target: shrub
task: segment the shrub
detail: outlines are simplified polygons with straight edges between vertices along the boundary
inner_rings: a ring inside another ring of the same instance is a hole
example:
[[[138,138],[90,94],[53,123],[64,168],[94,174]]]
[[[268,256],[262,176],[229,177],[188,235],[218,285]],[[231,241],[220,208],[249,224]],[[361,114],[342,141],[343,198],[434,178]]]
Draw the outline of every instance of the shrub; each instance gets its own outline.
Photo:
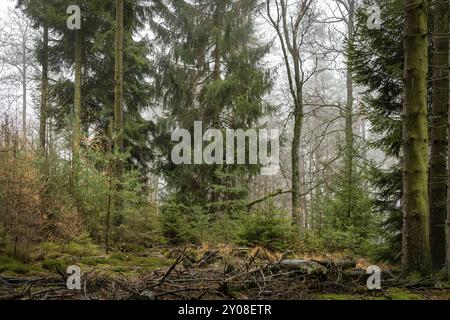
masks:
[[[95,245],[88,241],[85,241],[81,242],[71,242],[67,244],[63,247],[63,252],[69,255],[80,257],[83,257],[96,255],[100,254],[100,252],[99,248]]]
[[[188,220],[186,216],[187,208],[183,205],[171,202],[162,207],[161,220],[161,226],[163,235],[169,244],[180,244],[185,243],[190,239],[189,225]]]
[[[0,256],[0,273],[9,271],[14,273],[24,275],[22,274],[27,274],[30,270],[30,268],[26,265],[19,261],[18,261],[11,257],[5,256]]]
[[[25,250],[19,248],[15,250],[11,249],[7,250],[7,254],[11,257],[13,257],[15,260],[20,262],[26,264],[30,263],[32,260],[30,253]]]
[[[57,271],[64,272],[65,274],[66,267],[67,269],[66,263],[60,260],[52,259],[47,259],[43,261],[41,265],[44,269],[52,271]]]
[[[289,219],[286,218],[287,214],[276,209],[270,208],[268,209],[260,210],[252,214],[245,216],[241,219],[241,226],[239,234],[240,242],[245,245],[259,245],[272,250],[284,250],[289,246],[293,237],[293,231]]]

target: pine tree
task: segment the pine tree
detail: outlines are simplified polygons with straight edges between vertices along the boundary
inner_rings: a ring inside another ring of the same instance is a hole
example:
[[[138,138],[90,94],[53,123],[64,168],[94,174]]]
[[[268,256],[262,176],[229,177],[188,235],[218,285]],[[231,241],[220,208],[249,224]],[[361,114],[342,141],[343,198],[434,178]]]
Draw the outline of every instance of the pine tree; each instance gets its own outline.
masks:
[[[155,17],[150,24],[164,53],[156,61],[158,66],[155,78],[157,96],[166,114],[159,122],[155,141],[163,154],[171,155],[170,131],[177,128],[184,128],[193,133],[194,121],[203,121],[203,129],[212,128],[224,131],[228,129],[247,129],[258,125],[258,120],[268,111],[262,97],[272,87],[268,72],[262,69],[261,62],[268,48],[258,43],[254,29],[254,17],[257,1],[243,1],[239,2],[227,0],[201,1],[170,1],[155,7]],[[237,170],[242,170],[241,181],[248,181],[250,177],[258,173],[259,166],[207,165],[174,165],[170,159],[163,159],[160,163],[160,168],[171,189],[176,193],[177,200],[186,205],[200,205],[206,208],[209,202],[218,203],[226,198],[226,192],[216,187],[225,183],[218,171],[229,177]],[[228,187],[232,188],[237,183],[231,179],[225,179]],[[211,190],[211,185],[217,186]]]
[[[378,212],[383,215],[383,226],[388,244],[385,252],[380,252],[381,256],[397,263],[401,255],[401,239],[402,215],[400,205],[403,191],[401,163],[401,156],[402,126],[401,119],[403,99],[402,75],[404,62],[403,43],[403,32],[399,32],[403,27],[404,19],[401,14],[403,6],[403,0],[366,0],[356,14],[356,24],[354,45],[350,49],[349,58],[352,62],[352,68],[355,82],[366,88],[362,103],[363,114],[371,124],[371,131],[375,137],[368,143],[371,147],[382,150],[386,156],[394,160],[393,164],[386,168],[373,168],[371,183],[376,188],[375,201],[375,207]],[[383,21],[382,30],[370,30],[367,26],[368,16],[366,8],[376,4],[381,10]]]
[[[106,141],[102,138],[108,135],[109,120],[114,116],[114,59],[115,51],[110,49],[114,46],[115,39],[114,35],[115,11],[114,0],[102,1],[78,1],[82,15],[82,28],[78,32],[70,30],[66,27],[66,7],[74,2],[61,0],[59,7],[53,7],[59,14],[58,21],[52,24],[53,32],[57,35],[58,41],[54,40],[50,48],[51,62],[51,69],[63,75],[56,78],[56,82],[51,83],[50,90],[56,106],[50,110],[55,122],[56,130],[60,131],[65,128],[67,119],[71,119],[74,133],[79,130],[80,134],[78,139],[74,134],[72,139],[73,145],[77,146],[87,134],[88,128],[92,129],[89,134],[96,138],[107,150]],[[151,107],[152,90],[148,80],[152,66],[146,57],[150,52],[148,39],[135,40],[132,35],[142,27],[142,22],[146,14],[141,1],[125,2],[124,44],[125,43],[123,62],[125,66],[123,85],[124,89],[123,109],[124,127],[122,131],[123,143],[122,150],[130,149],[131,157],[125,166],[140,168],[144,177],[149,171],[149,160],[153,157],[147,137],[152,127],[150,121],[146,121],[142,116],[141,112]],[[66,73],[78,70],[82,81],[78,87],[75,82],[65,76]],[[78,89],[83,93],[80,100],[76,104],[74,98]],[[75,63],[76,49],[79,49],[81,64]],[[80,129],[76,124],[78,116],[80,120]],[[78,104],[82,106],[78,112]],[[81,45],[74,45],[81,41]]]

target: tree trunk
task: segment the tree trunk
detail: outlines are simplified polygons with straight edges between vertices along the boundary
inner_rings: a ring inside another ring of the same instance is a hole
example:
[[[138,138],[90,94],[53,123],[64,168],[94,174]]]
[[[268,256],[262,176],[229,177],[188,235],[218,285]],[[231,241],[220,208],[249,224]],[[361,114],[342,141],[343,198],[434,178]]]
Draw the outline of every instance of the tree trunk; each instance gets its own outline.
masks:
[[[447,196],[447,276],[450,277],[450,108],[448,111],[448,140],[447,159],[448,163],[447,167],[449,171],[448,172],[447,176],[448,181]],[[450,93],[448,94],[449,102],[448,106],[450,107]],[[450,18],[449,20],[448,29],[450,33]],[[448,46],[450,49],[450,38],[447,40],[449,41]],[[449,59],[448,62],[450,66],[450,53],[449,55]],[[446,9],[450,11],[450,1],[449,4],[449,8]],[[449,93],[450,91],[450,81],[449,83]]]
[[[302,133],[304,115],[303,102],[303,75],[301,69],[301,62],[299,49],[297,41],[297,31],[293,29],[293,36],[292,34],[293,42],[290,51],[293,58],[294,76],[294,87],[290,90],[295,92],[294,96],[295,100],[294,107],[294,129],[292,149],[292,210],[293,222],[301,235],[303,230],[302,211],[302,199],[300,181],[301,177],[300,166],[300,157],[301,145],[300,145]]]
[[[116,19],[115,42],[115,84],[114,93],[115,97],[114,120],[114,152],[116,156],[114,175],[116,179],[116,184],[115,189],[118,191],[121,187],[120,185],[122,173],[122,160],[118,157],[123,150],[123,144],[124,140],[123,136],[124,132],[123,109],[123,53],[124,31],[124,0],[116,0]],[[116,211],[115,220],[115,225],[119,226],[122,223],[121,204],[120,196],[116,196],[114,207]]]
[[[42,73],[41,94],[40,115],[39,138],[39,143],[41,151],[45,154],[46,152],[46,136],[47,114],[47,110],[48,88],[48,36],[49,30],[47,25],[44,25],[43,36],[43,42],[42,65]]]
[[[303,230],[302,214],[301,191],[300,186],[300,145],[302,129],[303,113],[302,108],[296,105],[294,112],[294,130],[292,146],[292,219],[293,224],[297,229],[299,233]]]
[[[72,183],[71,190],[74,195],[76,192],[75,190],[78,186],[78,180],[80,160],[80,151],[81,131],[80,127],[81,117],[81,70],[82,66],[81,55],[81,49],[82,45],[81,32],[80,30],[76,30],[75,57],[75,72],[74,95],[74,105],[73,128],[73,141],[72,150],[73,154],[72,173]]]
[[[114,88],[115,102],[114,117],[115,121],[114,144],[116,152],[122,151],[123,145],[123,50],[124,28],[123,24],[124,16],[124,0],[116,0],[116,19],[115,42],[115,90]]]
[[[347,210],[347,216],[349,219],[352,215],[352,184],[354,165],[353,167],[354,151],[353,115],[353,105],[354,101],[353,94],[353,80],[350,60],[347,59],[346,85],[347,89],[347,100],[345,112],[345,168],[347,188],[347,197],[346,202]],[[348,51],[353,43],[354,17],[354,12],[355,8],[354,4],[354,0],[348,0],[348,14],[347,31]]]
[[[27,131],[27,114],[26,116],[27,108],[27,63],[26,40],[26,32],[23,37],[22,44],[22,96],[23,94],[22,101],[22,137],[24,145],[26,143]]]
[[[429,205],[428,192],[428,143],[427,100],[428,47],[427,29],[428,17],[428,7],[427,0],[420,1],[414,0],[405,0],[405,54],[404,77],[404,100],[403,141],[404,164],[403,181],[403,210],[404,214],[403,241],[403,259],[402,263],[404,275],[408,275],[413,273],[428,274],[431,267],[431,260],[429,246],[428,223],[429,223],[428,212]]]
[[[432,67],[433,72],[432,91],[431,132],[430,185],[430,247],[433,270],[442,270],[446,262],[446,228],[447,206],[446,201],[447,187],[446,174],[447,176],[446,163],[447,134],[448,90],[448,38],[444,35],[448,35],[448,4],[439,0],[434,0],[433,9],[433,48]]]

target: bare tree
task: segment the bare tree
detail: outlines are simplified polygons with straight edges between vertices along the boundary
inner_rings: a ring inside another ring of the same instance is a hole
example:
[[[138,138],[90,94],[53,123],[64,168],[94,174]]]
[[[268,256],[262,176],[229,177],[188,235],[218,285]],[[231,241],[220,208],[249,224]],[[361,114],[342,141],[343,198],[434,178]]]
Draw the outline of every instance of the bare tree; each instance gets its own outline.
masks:
[[[309,75],[305,70],[305,61],[301,54],[306,36],[314,21],[314,7],[315,1],[311,0],[302,0],[294,2],[287,0],[266,0],[266,11],[268,20],[275,31],[283,54],[283,61],[288,80],[289,93],[292,105],[292,113],[294,125],[291,155],[292,185],[292,211],[293,223],[300,231],[303,225],[302,218],[302,208],[300,178],[301,180],[300,165],[300,154],[302,130],[304,117],[304,102],[303,97],[304,91],[304,87],[313,72]]]
[[[32,46],[35,35],[31,25],[31,21],[22,14],[19,10],[8,9],[9,19],[1,32],[0,43],[1,46],[0,59],[5,67],[2,71],[2,79],[10,79],[9,85],[15,85],[20,84],[21,88],[22,108],[22,137],[25,141],[27,134],[27,104],[28,86],[33,79],[31,70],[34,66],[33,57],[33,50]]]

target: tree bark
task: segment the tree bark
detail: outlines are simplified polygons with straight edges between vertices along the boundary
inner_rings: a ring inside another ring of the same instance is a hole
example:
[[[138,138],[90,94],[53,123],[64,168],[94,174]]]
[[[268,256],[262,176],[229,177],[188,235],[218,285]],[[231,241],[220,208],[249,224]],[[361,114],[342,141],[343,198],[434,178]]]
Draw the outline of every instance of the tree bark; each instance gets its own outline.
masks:
[[[46,151],[46,136],[47,114],[47,110],[48,88],[48,37],[49,29],[47,25],[44,25],[43,30],[43,41],[42,64],[42,69],[41,92],[40,114],[39,137],[39,145],[41,150],[45,155]]]
[[[352,215],[352,194],[353,172],[354,168],[353,164],[354,156],[354,144],[353,121],[353,106],[354,102],[353,91],[353,82],[351,64],[350,60],[347,58],[346,84],[347,90],[347,100],[345,112],[345,139],[346,143],[345,148],[345,169],[347,186],[347,216],[349,219]],[[354,34],[354,17],[355,5],[354,0],[349,0],[348,3],[347,33],[348,51],[353,44]]]
[[[294,131],[292,145],[292,188],[292,211],[293,225],[297,228],[299,232],[303,229],[302,214],[301,192],[300,185],[300,145],[302,129],[303,113],[301,106],[295,106],[294,115]]]
[[[433,73],[432,88],[431,128],[430,135],[431,144],[430,173],[430,247],[432,262],[432,266],[434,270],[442,270],[446,262],[446,227],[447,207],[446,200],[447,188],[446,151],[447,145],[448,89],[449,85],[448,76],[448,41],[446,35],[448,35],[448,20],[449,6],[445,3],[439,0],[434,0],[432,9],[433,19],[433,45],[432,68]]]
[[[447,177],[448,181],[447,196],[447,262],[446,260],[447,268],[447,277],[450,277],[450,109],[448,111],[448,135],[447,158],[448,164],[447,166],[448,170]],[[450,92],[448,95],[449,101],[448,106],[450,107]],[[450,18],[448,26],[448,30],[450,33]],[[450,1],[447,9],[450,13]],[[450,67],[450,53],[448,58],[449,58],[448,62]],[[449,37],[448,47],[450,48],[450,39]],[[449,93],[450,91],[450,79],[449,81]]]
[[[115,98],[114,117],[114,152],[116,159],[114,168],[115,184],[114,191],[119,191],[121,187],[122,168],[123,164],[120,155],[123,150],[124,136],[123,105],[123,54],[124,32],[124,0],[116,0],[116,19],[115,42],[115,83],[114,94]],[[122,207],[122,203],[119,195],[114,197],[115,218],[114,221],[116,226],[122,225],[122,215],[121,211]]]
[[[80,160],[80,151],[81,131],[80,127],[81,117],[81,77],[82,59],[81,55],[82,49],[81,50],[82,45],[81,30],[76,30],[75,57],[75,72],[74,95],[74,105],[73,128],[73,140],[72,151],[73,155],[72,172],[72,184],[71,189],[73,194],[75,193],[75,189],[78,187],[78,180]]]
[[[428,225],[429,221],[428,176],[428,147],[427,96],[428,52],[428,5],[427,0],[405,0],[404,4],[405,18],[405,53],[404,76],[404,103],[403,136],[404,169],[403,176],[403,218],[404,222],[403,231],[403,258],[402,263],[404,276],[415,273],[428,274],[431,268],[431,260],[429,246]]]
[[[300,159],[301,139],[304,115],[303,95],[304,77],[302,69],[302,63],[300,55],[300,49],[301,43],[299,40],[301,27],[306,27],[300,23],[309,11],[312,1],[308,0],[304,0],[300,1],[299,6],[300,10],[293,16],[289,16],[289,5],[286,0],[274,1],[266,0],[266,11],[270,22],[277,34],[282,49],[283,57],[288,79],[289,91],[293,101],[293,110],[294,128],[291,155],[291,159],[292,197],[292,224],[297,229],[299,234],[303,231],[302,210],[302,198],[300,182]],[[277,16],[273,16],[270,8],[273,3],[277,7]]]
[[[22,43],[22,95],[22,137],[24,145],[26,143],[27,131],[27,114],[26,116],[27,108],[27,57],[26,44],[27,40],[26,35],[26,30],[23,34]]]
[[[114,88],[115,101],[114,118],[115,122],[114,143],[116,152],[122,151],[123,145],[123,50],[124,28],[123,21],[124,23],[124,0],[116,0],[116,19],[115,42],[115,90]]]

